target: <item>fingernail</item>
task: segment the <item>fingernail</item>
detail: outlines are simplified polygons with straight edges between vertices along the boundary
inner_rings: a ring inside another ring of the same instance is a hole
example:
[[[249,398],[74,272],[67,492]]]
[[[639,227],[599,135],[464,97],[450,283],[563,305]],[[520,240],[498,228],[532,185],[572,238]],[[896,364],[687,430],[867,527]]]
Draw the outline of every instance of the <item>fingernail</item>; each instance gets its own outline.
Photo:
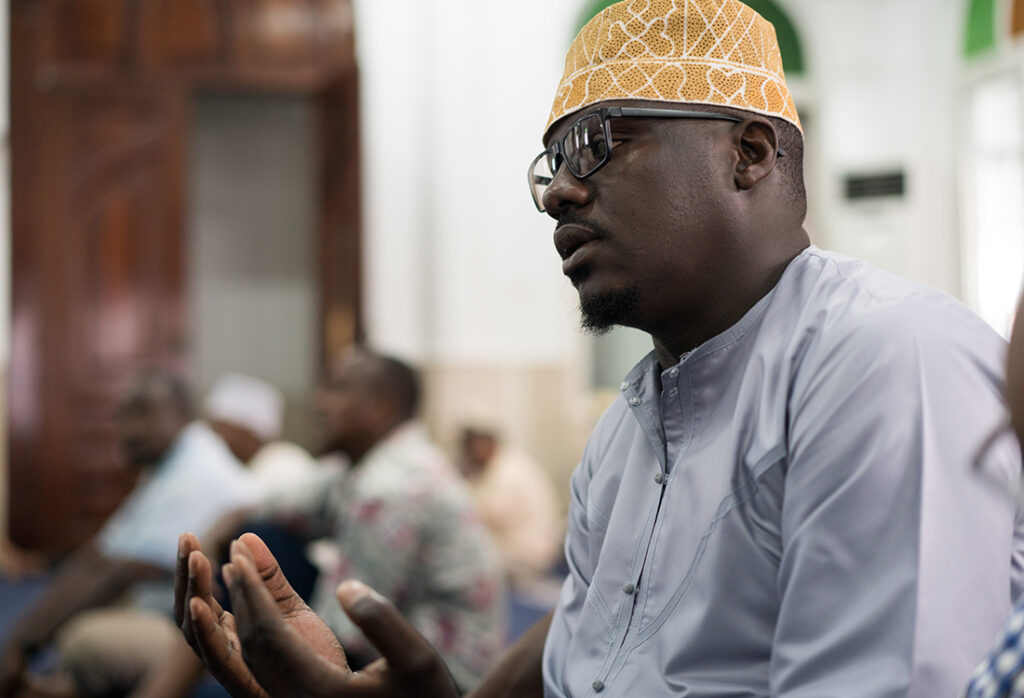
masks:
[[[343,598],[347,604],[353,604],[363,599],[372,598],[383,601],[383,598],[371,588],[359,581],[353,579],[344,581],[337,587],[336,594],[340,599]]]
[[[229,549],[229,557],[233,559],[236,555],[241,553],[238,549],[239,543],[238,539],[233,539],[230,544]]]
[[[179,559],[185,555],[184,535],[179,537],[177,550],[177,554]]]
[[[231,585],[233,582],[233,568],[230,563],[222,566],[222,575],[224,580],[226,584]]]
[[[190,554],[187,561],[188,568],[188,572],[190,577],[194,577],[197,571],[198,559],[195,554]]]
[[[369,589],[366,585],[359,581],[354,579],[343,581],[339,586],[338,591],[346,593],[346,595],[359,595],[367,593]]]

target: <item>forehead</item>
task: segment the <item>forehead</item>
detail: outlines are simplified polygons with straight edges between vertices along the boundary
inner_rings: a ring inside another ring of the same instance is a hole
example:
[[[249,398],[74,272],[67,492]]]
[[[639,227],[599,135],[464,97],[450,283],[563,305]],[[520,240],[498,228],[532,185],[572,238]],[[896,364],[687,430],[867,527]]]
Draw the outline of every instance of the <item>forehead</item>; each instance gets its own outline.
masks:
[[[329,365],[325,381],[328,387],[339,389],[365,385],[372,382],[374,365],[372,358],[358,351],[348,351],[339,356]]]

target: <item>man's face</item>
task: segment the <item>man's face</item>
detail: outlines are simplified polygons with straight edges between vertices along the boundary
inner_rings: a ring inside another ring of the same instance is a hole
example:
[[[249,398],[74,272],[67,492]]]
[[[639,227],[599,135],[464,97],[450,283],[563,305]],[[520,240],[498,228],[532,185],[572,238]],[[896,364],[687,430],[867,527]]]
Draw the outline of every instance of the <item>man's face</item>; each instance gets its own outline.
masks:
[[[317,391],[315,409],[321,451],[325,453],[337,451],[349,453],[352,446],[363,442],[365,435],[372,427],[373,411],[371,407],[378,399],[370,388],[371,379],[368,375],[364,359],[357,353],[350,353],[332,363],[324,380]]]
[[[459,462],[459,466],[467,476],[475,475],[484,469],[490,461],[497,449],[497,440],[493,434],[471,428],[466,428],[462,430],[461,441],[461,456]]]
[[[585,327],[601,332],[618,323],[650,331],[682,317],[698,318],[716,292],[716,279],[729,257],[723,236],[728,229],[727,203],[723,194],[735,188],[724,144],[729,122],[663,119],[611,119],[612,151],[610,162],[587,179],[577,180],[563,165],[544,194],[545,209],[558,222],[553,241],[563,261],[563,271],[578,290]],[[546,145],[563,136],[575,121],[603,106],[644,105],[635,101],[601,103],[567,117],[553,126]]]
[[[265,444],[264,440],[251,430],[243,426],[224,420],[210,420],[209,425],[222,439],[235,456],[241,463],[246,464],[254,457]]]
[[[118,412],[118,424],[121,443],[129,463],[140,467],[155,464],[164,456],[187,422],[187,418],[166,387],[158,384],[150,384],[132,392],[122,404]]]

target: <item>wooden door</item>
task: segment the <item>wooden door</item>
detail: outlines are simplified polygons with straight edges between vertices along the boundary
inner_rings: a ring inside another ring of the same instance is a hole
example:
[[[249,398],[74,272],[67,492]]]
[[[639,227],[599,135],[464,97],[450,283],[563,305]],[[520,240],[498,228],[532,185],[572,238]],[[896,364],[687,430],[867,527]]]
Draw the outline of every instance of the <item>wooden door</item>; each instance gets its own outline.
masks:
[[[154,365],[186,367],[183,161],[187,154],[186,113],[192,92],[199,88],[302,94],[318,105],[318,198],[321,259],[321,345],[325,355],[360,336],[358,102],[351,0],[11,0],[12,349],[9,386],[10,530],[15,542],[33,549],[66,550],[90,536],[133,484],[117,447],[113,412],[118,392],[136,370]]]
[[[33,148],[12,153],[15,217],[12,245],[13,310],[10,412],[11,424],[11,535],[17,543],[33,548],[65,550],[90,536],[130,487],[132,478],[118,449],[114,419],[117,394],[133,371],[149,365],[184,365],[182,301],[182,207],[183,99],[165,86],[77,83],[43,85],[35,96],[34,123],[19,125],[29,131]]]

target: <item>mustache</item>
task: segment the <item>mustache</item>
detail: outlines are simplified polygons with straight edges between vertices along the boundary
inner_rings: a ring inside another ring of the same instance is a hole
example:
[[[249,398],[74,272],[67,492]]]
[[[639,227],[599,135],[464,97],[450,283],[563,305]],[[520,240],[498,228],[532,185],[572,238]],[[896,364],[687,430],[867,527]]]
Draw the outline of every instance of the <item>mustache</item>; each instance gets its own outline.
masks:
[[[587,229],[596,234],[599,238],[603,239],[611,237],[608,231],[602,226],[592,221],[586,219],[574,212],[568,212],[558,217],[555,231],[567,225],[573,225]]]

